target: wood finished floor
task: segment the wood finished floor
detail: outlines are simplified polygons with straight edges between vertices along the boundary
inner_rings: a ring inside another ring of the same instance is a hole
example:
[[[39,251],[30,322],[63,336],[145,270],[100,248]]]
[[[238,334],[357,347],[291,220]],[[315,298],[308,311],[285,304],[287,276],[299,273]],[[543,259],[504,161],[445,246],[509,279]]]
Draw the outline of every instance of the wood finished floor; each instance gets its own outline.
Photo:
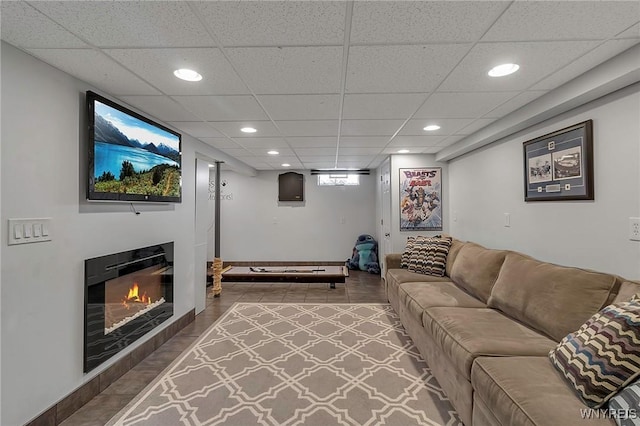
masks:
[[[228,309],[236,302],[285,302],[294,303],[298,302],[321,303],[387,303],[384,285],[379,275],[375,275],[360,271],[351,271],[344,284],[336,284],[337,289],[329,289],[329,284],[277,283],[223,283],[223,292],[220,298],[208,298],[206,309],[196,317],[194,321],[103,391],[62,423],[63,426],[103,426],[141,391],[223,314]]]

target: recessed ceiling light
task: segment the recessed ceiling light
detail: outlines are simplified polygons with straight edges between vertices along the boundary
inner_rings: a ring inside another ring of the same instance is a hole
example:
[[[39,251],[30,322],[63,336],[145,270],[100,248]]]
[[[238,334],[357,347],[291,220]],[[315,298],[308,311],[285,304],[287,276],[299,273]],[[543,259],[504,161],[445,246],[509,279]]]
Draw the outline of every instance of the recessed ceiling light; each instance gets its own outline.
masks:
[[[495,67],[491,69],[488,73],[489,76],[494,77],[500,77],[508,75],[515,73],[519,68],[519,64],[508,63],[506,64],[502,64]]]
[[[240,130],[245,133],[254,133],[258,131],[255,128],[251,127],[244,127],[240,129]]]
[[[178,69],[174,71],[174,75],[178,78],[182,79],[182,80],[194,82],[202,80],[203,77],[197,72],[193,70],[187,69]]]
[[[288,163],[284,163],[280,166],[285,167],[289,167],[292,166]]]
[[[401,149],[397,151],[397,153],[404,154],[411,152],[407,149]]]
[[[440,126],[436,125],[429,125],[425,127],[424,126],[423,130],[428,131],[434,131],[440,129]]]
[[[209,168],[213,168],[216,166],[213,164],[209,164],[208,166]]]
[[[270,155],[278,155],[279,153],[278,151],[273,150],[266,152]]]

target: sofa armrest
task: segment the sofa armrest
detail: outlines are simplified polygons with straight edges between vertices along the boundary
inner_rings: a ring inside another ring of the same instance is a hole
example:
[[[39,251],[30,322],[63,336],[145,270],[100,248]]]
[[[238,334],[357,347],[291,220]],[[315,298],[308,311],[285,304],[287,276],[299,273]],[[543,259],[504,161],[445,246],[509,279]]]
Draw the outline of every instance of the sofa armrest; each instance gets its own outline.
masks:
[[[391,254],[387,254],[385,257],[385,262],[386,270],[393,269],[397,269],[401,268],[401,258],[402,254],[400,253],[393,253]]]

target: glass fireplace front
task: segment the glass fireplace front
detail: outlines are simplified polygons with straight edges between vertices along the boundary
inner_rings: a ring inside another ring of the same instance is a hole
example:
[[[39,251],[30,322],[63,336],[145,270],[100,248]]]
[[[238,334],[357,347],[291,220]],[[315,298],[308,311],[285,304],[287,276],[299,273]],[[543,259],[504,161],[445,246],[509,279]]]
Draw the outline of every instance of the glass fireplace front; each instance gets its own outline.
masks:
[[[172,316],[173,312],[173,242],[85,260],[85,343],[84,372],[90,371]]]

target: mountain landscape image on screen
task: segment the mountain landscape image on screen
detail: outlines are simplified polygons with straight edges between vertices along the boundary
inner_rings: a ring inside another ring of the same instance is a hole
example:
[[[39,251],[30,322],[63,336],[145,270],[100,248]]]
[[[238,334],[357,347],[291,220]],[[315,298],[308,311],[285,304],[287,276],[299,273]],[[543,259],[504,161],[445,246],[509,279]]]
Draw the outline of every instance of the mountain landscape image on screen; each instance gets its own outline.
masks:
[[[109,193],[134,194],[165,197],[180,197],[180,138],[174,134],[152,125],[100,102],[96,100],[94,112],[94,191]]]

